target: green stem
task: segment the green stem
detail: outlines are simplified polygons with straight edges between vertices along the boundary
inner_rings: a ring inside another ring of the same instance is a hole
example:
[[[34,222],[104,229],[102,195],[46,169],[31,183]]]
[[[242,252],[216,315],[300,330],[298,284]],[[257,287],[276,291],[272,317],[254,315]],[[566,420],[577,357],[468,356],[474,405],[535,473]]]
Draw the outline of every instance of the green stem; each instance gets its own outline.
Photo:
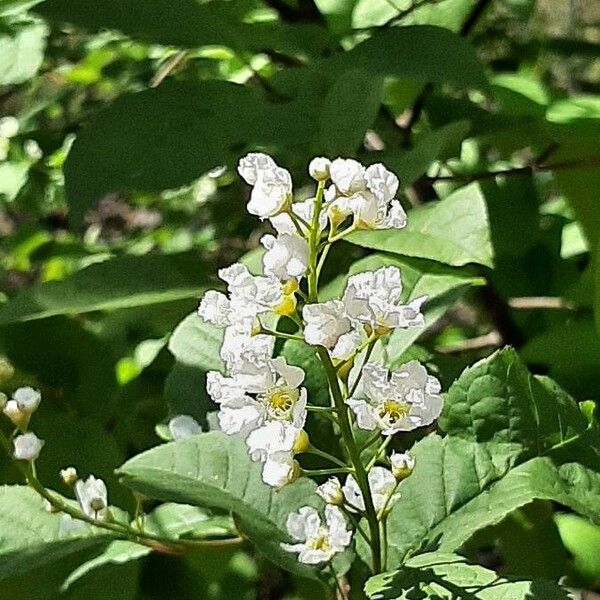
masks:
[[[353,472],[353,469],[349,467],[336,467],[338,468],[322,469],[302,469],[303,473],[313,476],[322,475],[333,475],[343,473],[348,473]]]
[[[387,550],[388,546],[387,531],[387,519],[384,519],[381,524],[382,531],[383,547],[383,556],[382,563],[384,572],[387,569]]]
[[[319,449],[311,445],[305,453],[311,454],[322,457],[339,466],[344,468],[348,468],[348,465],[341,460],[325,451]]]
[[[348,394],[349,398],[353,397],[354,393],[355,393],[362,376],[362,371],[364,366],[368,361],[372,353],[375,344],[377,340],[373,338],[368,344],[366,353],[363,360],[361,369],[359,371],[355,381],[354,382],[351,389]]]
[[[381,455],[385,450],[391,441],[392,436],[387,436],[379,447],[370,461],[367,466],[367,471],[369,471],[375,464]]]
[[[279,338],[283,339],[287,339],[299,341],[304,341],[303,337],[295,335],[282,332],[275,331],[261,327],[260,332],[262,334],[268,335]]]
[[[365,506],[365,514],[369,527],[372,557],[372,569],[376,574],[381,572],[381,544],[378,519],[374,506],[368,480],[368,474],[360,458],[360,452],[354,438],[350,421],[339,385],[335,369],[325,347],[317,346],[317,352],[325,368],[338,417],[339,427],[351,461],[353,465],[355,478],[364,500]]]
[[[342,508],[343,512],[350,521],[356,530],[370,546],[371,542],[368,536],[364,530],[361,526],[358,520],[354,514],[350,511],[343,507]]]
[[[325,186],[325,182],[321,181],[318,185],[316,194],[310,231],[308,240],[309,244],[309,262],[308,285],[308,298],[311,303],[318,302],[318,277],[317,264],[318,244],[320,235],[319,226],[319,219],[323,203],[323,199]]]
[[[381,433],[378,429],[366,442],[359,447],[359,451],[362,453],[363,452],[368,448],[376,441],[380,438],[381,434]]]

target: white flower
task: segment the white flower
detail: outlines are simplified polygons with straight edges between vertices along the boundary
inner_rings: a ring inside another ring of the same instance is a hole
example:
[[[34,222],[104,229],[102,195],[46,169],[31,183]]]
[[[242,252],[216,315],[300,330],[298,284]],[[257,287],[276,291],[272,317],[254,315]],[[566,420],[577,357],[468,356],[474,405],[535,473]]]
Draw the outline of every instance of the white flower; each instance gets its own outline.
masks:
[[[336,477],[330,477],[326,482],[317,487],[316,493],[328,504],[337,505],[343,504],[344,497],[339,479]]]
[[[270,221],[275,230],[280,234],[284,233],[293,234],[298,234],[297,230],[292,219],[288,213],[281,213],[270,218]],[[314,213],[315,198],[310,198],[303,201],[293,203],[291,207],[292,212],[307,223],[311,224]],[[324,230],[327,225],[327,209],[323,208],[319,216],[319,223],[320,231]]]
[[[310,176],[317,181],[324,181],[329,178],[331,162],[330,160],[324,157],[316,157],[309,163],[308,171]]]
[[[429,375],[426,370],[418,361],[414,360],[407,363],[391,374],[384,366],[376,363],[368,363],[363,367],[362,388],[366,399],[349,398],[346,402],[356,414],[358,428],[368,430],[381,429],[383,435],[392,435],[399,431],[406,431],[430,424],[441,414],[443,401],[439,393],[441,389],[439,381],[434,377]]]
[[[198,314],[204,321],[212,324],[220,328],[224,328],[231,324],[230,318],[231,316],[231,308],[229,299],[222,293],[215,290],[208,290],[204,295],[201,300],[197,310]]]
[[[276,237],[269,234],[262,237],[260,241],[266,251],[263,257],[263,262],[264,274],[276,277],[282,281],[286,281],[301,277],[305,274],[308,267],[309,253],[309,246],[307,241],[297,235],[284,233],[280,234]]]
[[[13,454],[14,458],[18,460],[33,461],[37,459],[45,442],[39,439],[33,432],[28,432],[18,436],[13,440],[14,450]]]
[[[292,201],[292,180],[288,171],[276,165],[272,158],[260,153],[252,153],[241,159],[238,165],[238,173],[253,187],[247,209],[249,213],[258,216],[262,219],[273,216],[285,210]]]
[[[107,489],[103,480],[90,475],[87,480],[78,480],[74,486],[75,494],[78,502],[83,512],[89,517],[94,519],[105,520],[108,516],[108,508]]]
[[[17,119],[13,116],[6,116],[0,119],[0,138],[9,139],[17,135],[19,130],[19,123]]]
[[[399,185],[398,178],[393,173],[386,169],[383,164],[377,163],[368,167],[365,172],[365,179],[367,188],[379,199],[386,203],[392,202],[397,192]]]
[[[330,165],[330,178],[339,193],[348,196],[356,192],[364,190],[366,186],[365,173],[365,167],[355,160],[351,159],[336,158]]]
[[[344,310],[344,304],[339,300],[334,300],[323,303],[317,303],[305,305],[302,312],[303,319],[305,323],[304,336],[305,341],[311,345],[321,345],[329,349],[333,348],[337,343],[341,336],[351,331],[352,327],[351,323]]]
[[[13,395],[13,400],[15,400],[20,410],[27,413],[31,414],[37,410],[41,401],[41,392],[30,387],[21,387],[16,390]]]
[[[383,467],[375,466],[370,471],[368,475],[369,487],[371,494],[375,511],[379,512],[384,509],[389,510],[396,503],[400,496],[396,491],[397,481],[391,471]],[[365,511],[365,505],[362,493],[353,475],[349,474],[342,489],[347,504],[350,509],[354,511]]]
[[[202,432],[200,426],[194,418],[188,415],[177,415],[170,420],[168,424],[168,428],[173,440],[180,440],[189,438]]]
[[[317,510],[309,506],[303,507],[297,512],[289,515],[287,521],[287,529],[290,536],[301,543],[289,544],[282,543],[280,547],[289,552],[298,553],[299,562],[307,564],[318,564],[328,562],[336,554],[343,551],[351,542],[352,533],[347,528],[344,516],[340,509],[336,506],[328,505],[325,509],[325,524],[323,524]]]
[[[390,266],[381,268],[373,272],[360,273],[349,277],[342,301],[344,302],[346,312],[350,318],[369,326],[375,331],[379,330],[383,332],[398,327],[405,328],[424,324],[424,318],[420,311],[420,307],[426,299],[424,296],[413,300],[406,305],[399,302],[402,290],[401,273],[397,267]]]
[[[301,430],[291,423],[280,421],[270,421],[250,433],[246,441],[252,459],[263,463],[262,479],[268,485],[279,488],[295,480],[298,471],[297,464],[294,459],[294,450]]]
[[[304,372],[301,368],[288,365],[282,356],[274,359],[254,356],[244,356],[233,375],[226,377],[215,371],[207,373],[207,390],[212,399],[220,405],[218,417],[221,429],[227,434],[238,435],[247,441],[253,460],[265,460],[274,452],[291,452],[297,436],[304,426],[306,419],[306,407],[307,397],[306,388],[299,388],[304,378]],[[270,427],[273,422],[279,423],[286,428]],[[271,439],[273,446],[266,445],[273,433],[279,434]]]
[[[395,452],[390,455],[391,471],[398,480],[403,480],[411,474],[415,466],[415,458],[408,452],[403,453]]]
[[[340,336],[337,342],[330,352],[332,359],[339,361],[347,361],[356,351],[362,341],[362,337],[358,331],[353,328],[351,331]]]
[[[241,158],[238,164],[238,173],[248,184],[254,186],[258,178],[259,172],[277,168],[275,161],[268,155],[261,153],[248,153],[245,157]]]
[[[4,414],[12,421],[14,425],[25,430],[32,414],[37,410],[41,400],[41,396],[40,392],[30,387],[23,387],[16,390],[13,395],[12,399],[5,402],[3,409]]]
[[[253,326],[254,319],[249,318],[241,321],[224,329],[224,333],[223,340],[220,351],[220,356],[229,371],[233,373],[251,357],[268,357],[272,356],[275,344],[275,339],[273,336],[261,334],[257,335],[253,333],[254,325]]]

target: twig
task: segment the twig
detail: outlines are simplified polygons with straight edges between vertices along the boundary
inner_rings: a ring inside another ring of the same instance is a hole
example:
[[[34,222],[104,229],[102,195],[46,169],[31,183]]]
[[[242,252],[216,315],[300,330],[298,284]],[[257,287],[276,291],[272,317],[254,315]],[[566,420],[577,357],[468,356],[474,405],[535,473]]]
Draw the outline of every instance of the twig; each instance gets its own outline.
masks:
[[[495,329],[487,334],[446,346],[435,348],[439,352],[445,354],[459,353],[472,350],[476,350],[491,347],[498,347],[503,343],[500,334]]]
[[[166,61],[158,70],[149,83],[149,88],[154,88],[161,84],[163,80],[167,77],[186,56],[188,50],[180,50]]]
[[[577,310],[577,306],[573,303],[566,300],[560,297],[549,297],[541,296],[539,297],[516,297],[508,299],[508,304],[511,308],[518,309],[554,309]]]

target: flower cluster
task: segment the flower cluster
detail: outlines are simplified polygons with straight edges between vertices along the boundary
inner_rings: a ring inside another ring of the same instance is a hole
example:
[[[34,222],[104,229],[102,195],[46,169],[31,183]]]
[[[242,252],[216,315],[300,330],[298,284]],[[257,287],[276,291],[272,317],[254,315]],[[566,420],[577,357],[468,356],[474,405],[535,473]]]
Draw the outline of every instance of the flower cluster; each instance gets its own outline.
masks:
[[[370,524],[384,520],[399,497],[398,485],[415,468],[411,455],[396,453],[387,458],[385,450],[393,435],[433,423],[442,409],[439,382],[417,361],[408,362],[392,373],[382,364],[368,361],[375,344],[394,330],[424,325],[422,307],[426,297],[404,300],[400,269],[393,265],[349,276],[341,297],[320,303],[318,295],[319,275],[331,246],[358,229],[402,229],[406,223],[406,214],[395,197],[399,186],[398,178],[381,164],[365,166],[352,159],[315,157],[307,171],[317,183],[315,197],[296,202],[290,173],[265,154],[252,153],[239,160],[238,173],[251,187],[247,212],[271,223],[274,233],[263,236],[263,274],[256,275],[240,262],[218,271],[227,291],[210,291],[200,300],[198,314],[204,321],[224,330],[220,354],[226,372],[211,371],[207,376],[207,392],[219,408],[217,421],[222,432],[244,439],[251,459],[262,462],[263,482],[278,489],[310,471],[300,468],[296,455],[305,452],[328,456],[310,443],[305,428],[310,410],[326,410],[341,435],[341,445],[347,461],[328,455],[339,468],[313,472],[318,476],[325,471],[347,474],[343,484],[334,476],[317,488],[317,493],[327,504],[323,522],[317,510],[307,506],[288,516],[288,532],[297,543],[282,545],[287,550],[298,553],[299,561],[312,564],[326,562],[351,543],[346,521],[354,513],[370,517]],[[304,384],[304,369],[288,364],[283,356],[275,356],[276,338],[299,340],[314,348],[328,375],[332,407],[313,407]],[[180,415],[168,425],[175,440],[192,435],[199,430]],[[352,428],[378,432],[364,448],[357,447]],[[360,454],[379,440],[380,446],[371,460],[363,462]],[[278,326],[288,320],[285,331]]]

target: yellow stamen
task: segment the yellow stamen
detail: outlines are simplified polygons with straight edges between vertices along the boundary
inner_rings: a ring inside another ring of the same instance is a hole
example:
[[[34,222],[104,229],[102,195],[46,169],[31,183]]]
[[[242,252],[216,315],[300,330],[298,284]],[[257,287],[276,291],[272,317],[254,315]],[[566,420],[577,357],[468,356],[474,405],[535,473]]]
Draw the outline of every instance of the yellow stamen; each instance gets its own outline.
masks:
[[[391,424],[393,424],[409,415],[409,406],[405,403],[392,399],[388,399],[380,406],[379,413],[379,417],[385,420]]]

